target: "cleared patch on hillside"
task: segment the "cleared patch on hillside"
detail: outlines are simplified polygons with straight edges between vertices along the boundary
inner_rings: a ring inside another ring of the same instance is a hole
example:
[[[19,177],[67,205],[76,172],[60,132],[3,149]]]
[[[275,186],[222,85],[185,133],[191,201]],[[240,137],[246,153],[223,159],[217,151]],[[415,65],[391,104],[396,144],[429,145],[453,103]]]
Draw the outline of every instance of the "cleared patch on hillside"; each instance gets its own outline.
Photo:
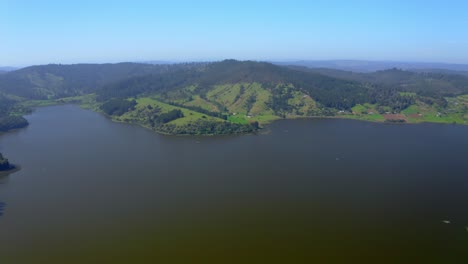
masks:
[[[146,127],[150,127],[149,116],[150,118],[151,111],[149,111],[149,106],[154,109],[155,108],[160,108],[161,113],[167,113],[173,110],[180,109],[185,116],[169,122],[169,124],[182,125],[188,124],[196,121],[201,119],[209,121],[222,122],[222,119],[209,116],[181,107],[170,105],[162,102],[156,99],[148,97],[144,97],[136,99],[137,103],[134,110],[130,111],[119,117],[113,118],[118,121],[126,122],[130,122],[137,123]]]
[[[309,96],[299,91],[293,91],[292,94],[292,98],[288,100],[288,104],[292,106],[292,111],[291,115],[300,116],[305,116],[311,111],[314,109],[317,109],[317,105],[315,101]]]
[[[199,107],[206,110],[214,112],[220,112],[218,106],[202,98],[198,95],[192,96],[193,100],[183,103],[184,105],[188,106]]]
[[[232,84],[216,85],[206,95],[207,99],[217,104],[220,104],[224,106],[229,114],[228,120],[232,122],[246,124],[251,121],[257,121],[261,123],[267,123],[279,118],[274,114],[273,110],[269,108],[268,104],[271,98],[271,92],[258,83],[244,83],[240,84]]]

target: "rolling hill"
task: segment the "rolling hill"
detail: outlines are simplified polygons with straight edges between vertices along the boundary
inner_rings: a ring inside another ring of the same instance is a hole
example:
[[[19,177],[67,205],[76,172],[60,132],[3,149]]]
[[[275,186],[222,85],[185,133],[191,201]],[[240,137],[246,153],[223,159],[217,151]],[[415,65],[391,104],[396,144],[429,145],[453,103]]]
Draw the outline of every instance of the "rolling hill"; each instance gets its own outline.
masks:
[[[136,123],[162,133],[175,134],[227,134],[252,132],[271,121],[282,118],[334,116],[374,121],[401,122],[438,122],[467,124],[468,118],[468,76],[438,72],[416,72],[393,69],[368,73],[362,73],[320,68],[314,69],[298,66],[281,66],[264,62],[225,60],[220,62],[159,65],[132,63],[104,64],[50,65],[30,67],[0,75],[0,92],[4,98],[17,103],[5,109],[3,116],[11,116],[15,107],[41,104],[78,102],[97,111],[104,112],[116,121]]]
[[[103,85],[127,79],[128,78],[150,74],[162,74],[178,68],[190,67],[189,64],[171,65],[158,65],[131,63],[119,63],[117,64],[82,64],[64,65],[54,64],[39,66],[33,66],[10,72],[6,74],[0,75],[0,91],[10,94],[31,99],[44,99],[57,98],[80,95],[91,93]]]

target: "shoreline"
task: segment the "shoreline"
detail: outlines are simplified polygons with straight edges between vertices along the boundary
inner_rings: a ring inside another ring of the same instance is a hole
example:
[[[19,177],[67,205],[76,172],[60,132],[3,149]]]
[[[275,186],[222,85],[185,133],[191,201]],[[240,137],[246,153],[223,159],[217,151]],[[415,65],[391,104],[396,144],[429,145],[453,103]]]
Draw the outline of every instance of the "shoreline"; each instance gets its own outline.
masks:
[[[342,116],[301,116],[286,118],[280,118],[266,123],[259,129],[253,132],[249,133],[218,134],[175,134],[165,133],[136,122],[128,122],[120,120],[117,120],[99,111],[95,111],[91,109],[87,108],[83,108],[80,106],[81,109],[89,110],[102,115],[109,120],[113,122],[118,123],[132,125],[144,128],[149,130],[160,135],[166,136],[181,137],[205,137],[228,136],[253,135],[259,135],[268,134],[268,127],[276,122],[280,121],[306,119],[326,119],[349,120],[358,121],[368,123],[380,124],[385,125],[395,125],[399,126],[404,125],[419,125],[424,124],[447,125],[456,125],[467,126],[468,124],[455,123],[439,122],[398,122],[376,121],[357,118]]]
[[[7,170],[4,170],[0,171],[0,177],[3,177],[8,176],[21,170],[21,166],[19,165],[11,164],[9,165],[13,167]]]
[[[356,116],[345,116],[341,115],[335,116],[293,116],[285,118],[280,118],[264,123],[262,127],[254,132],[248,133],[220,134],[175,134],[165,133],[136,122],[128,122],[116,119],[104,113],[96,108],[90,107],[80,103],[56,102],[51,103],[49,101],[48,104],[32,106],[33,110],[32,113],[36,109],[40,107],[47,107],[65,105],[74,105],[79,107],[82,109],[91,111],[101,115],[113,122],[138,126],[152,131],[160,135],[168,136],[189,137],[193,136],[197,137],[230,136],[249,135],[253,135],[264,134],[263,130],[267,129],[267,127],[277,121],[287,120],[304,119],[333,119],[352,120],[364,122],[383,124],[392,125],[408,125],[429,124],[452,125],[460,125],[464,126],[468,125],[468,123],[460,123],[438,122],[430,122],[426,121],[416,122],[391,122],[375,120],[370,120]],[[0,132],[0,135],[7,133],[13,132],[29,127],[25,125],[25,127],[2,132]]]

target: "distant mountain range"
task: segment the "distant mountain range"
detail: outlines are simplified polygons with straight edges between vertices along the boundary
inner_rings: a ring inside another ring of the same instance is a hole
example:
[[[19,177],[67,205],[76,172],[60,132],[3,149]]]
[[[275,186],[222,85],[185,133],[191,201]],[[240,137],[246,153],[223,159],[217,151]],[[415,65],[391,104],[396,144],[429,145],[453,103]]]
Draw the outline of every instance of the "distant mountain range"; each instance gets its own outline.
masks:
[[[139,62],[137,61],[134,63],[139,63],[152,64],[156,65],[165,64],[174,64],[177,62],[170,61],[154,60],[150,61],[143,61]]]
[[[3,66],[1,67],[0,68],[0,73],[4,72],[13,71],[19,68],[11,67]]]
[[[379,71],[396,68],[399,69],[417,72],[427,72],[468,75],[468,64],[456,64],[432,62],[416,62],[394,61],[377,61],[355,60],[291,60],[289,61],[268,61],[271,63],[282,66],[300,66],[310,68],[322,68],[365,73]],[[185,62],[181,61],[157,60],[152,60],[148,61],[136,61],[132,63],[139,64],[166,65],[175,64],[193,63],[200,64],[208,64],[213,62],[207,61]],[[0,73],[3,73],[20,69],[19,67],[0,66]]]
[[[415,70],[427,72],[428,71],[443,70],[464,72],[468,72],[468,64],[456,64],[436,63],[414,62],[381,61],[348,60],[302,60],[298,61],[271,62],[278,65],[287,65],[302,66],[310,68],[325,68],[334,69],[357,72],[372,72],[395,68],[406,70]]]

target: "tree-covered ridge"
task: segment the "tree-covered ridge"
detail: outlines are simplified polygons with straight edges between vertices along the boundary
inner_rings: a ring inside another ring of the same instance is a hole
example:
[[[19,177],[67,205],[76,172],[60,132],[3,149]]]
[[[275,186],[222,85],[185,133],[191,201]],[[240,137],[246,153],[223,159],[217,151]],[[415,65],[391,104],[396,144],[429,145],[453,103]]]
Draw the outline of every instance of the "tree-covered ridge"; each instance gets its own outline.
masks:
[[[23,117],[19,116],[3,116],[1,117],[0,118],[0,132],[5,132],[10,130],[22,128],[27,126],[28,125],[28,121]]]
[[[407,71],[395,68],[386,70],[369,73],[360,73],[336,70],[332,69],[312,69],[297,67],[291,67],[297,70],[319,73],[325,75],[335,78],[350,80],[369,84],[378,89],[394,89],[403,92],[414,92],[421,96],[438,97],[463,95],[468,93],[468,75],[462,72],[426,70],[414,71]]]
[[[14,108],[17,103],[17,101],[9,98],[4,95],[0,94],[0,132],[4,132],[15,129],[21,128],[27,126],[28,124],[27,120],[23,117],[19,115],[12,115],[11,111],[12,112]]]
[[[173,67],[163,74],[159,73],[155,73],[138,77],[131,77],[119,82],[111,83],[103,86],[96,91],[99,101],[105,101],[114,98],[124,98],[133,97],[144,94],[150,94],[182,88],[191,84],[200,76],[200,70],[203,66],[202,64],[198,65],[197,64],[192,67],[187,67],[184,65]]]
[[[9,124],[2,129],[10,129],[24,124],[15,110],[18,105],[33,99],[49,98],[49,102],[61,103],[86,101],[87,107],[103,112],[118,121],[136,123],[162,133],[175,134],[223,134],[253,132],[267,123],[280,118],[334,116],[374,121],[401,122],[419,122],[468,123],[468,76],[437,71],[429,72],[413,72],[394,69],[369,73],[357,73],[328,69],[312,69],[294,66],[279,66],[264,62],[227,60],[213,63],[192,63],[169,65],[155,65],[132,63],[108,64],[48,65],[31,67],[0,75],[0,93],[4,94],[4,103],[0,105],[0,124]]]
[[[177,90],[192,85],[196,85],[198,94],[203,95],[210,91],[214,85],[244,83],[259,83],[268,89],[274,89],[278,84],[291,85],[296,89],[306,93],[321,103],[326,107],[349,109],[356,104],[366,102],[369,98],[369,88],[358,82],[334,78],[319,74],[294,70],[284,67],[277,66],[269,63],[248,61],[243,62],[232,60],[228,60],[206,65],[193,69],[182,69],[163,75],[151,75],[133,78],[117,83],[111,84],[97,91],[100,99],[105,100],[114,97],[128,97],[140,94],[147,94]]]
[[[109,84],[125,80],[136,76],[155,75],[160,75],[184,68],[190,68],[197,64],[156,65],[137,63],[119,63],[117,64],[80,64],[66,65],[54,64],[39,66],[33,66],[10,72],[0,75],[0,92],[6,93],[30,99],[46,99],[67,97],[92,93],[97,89]]]

